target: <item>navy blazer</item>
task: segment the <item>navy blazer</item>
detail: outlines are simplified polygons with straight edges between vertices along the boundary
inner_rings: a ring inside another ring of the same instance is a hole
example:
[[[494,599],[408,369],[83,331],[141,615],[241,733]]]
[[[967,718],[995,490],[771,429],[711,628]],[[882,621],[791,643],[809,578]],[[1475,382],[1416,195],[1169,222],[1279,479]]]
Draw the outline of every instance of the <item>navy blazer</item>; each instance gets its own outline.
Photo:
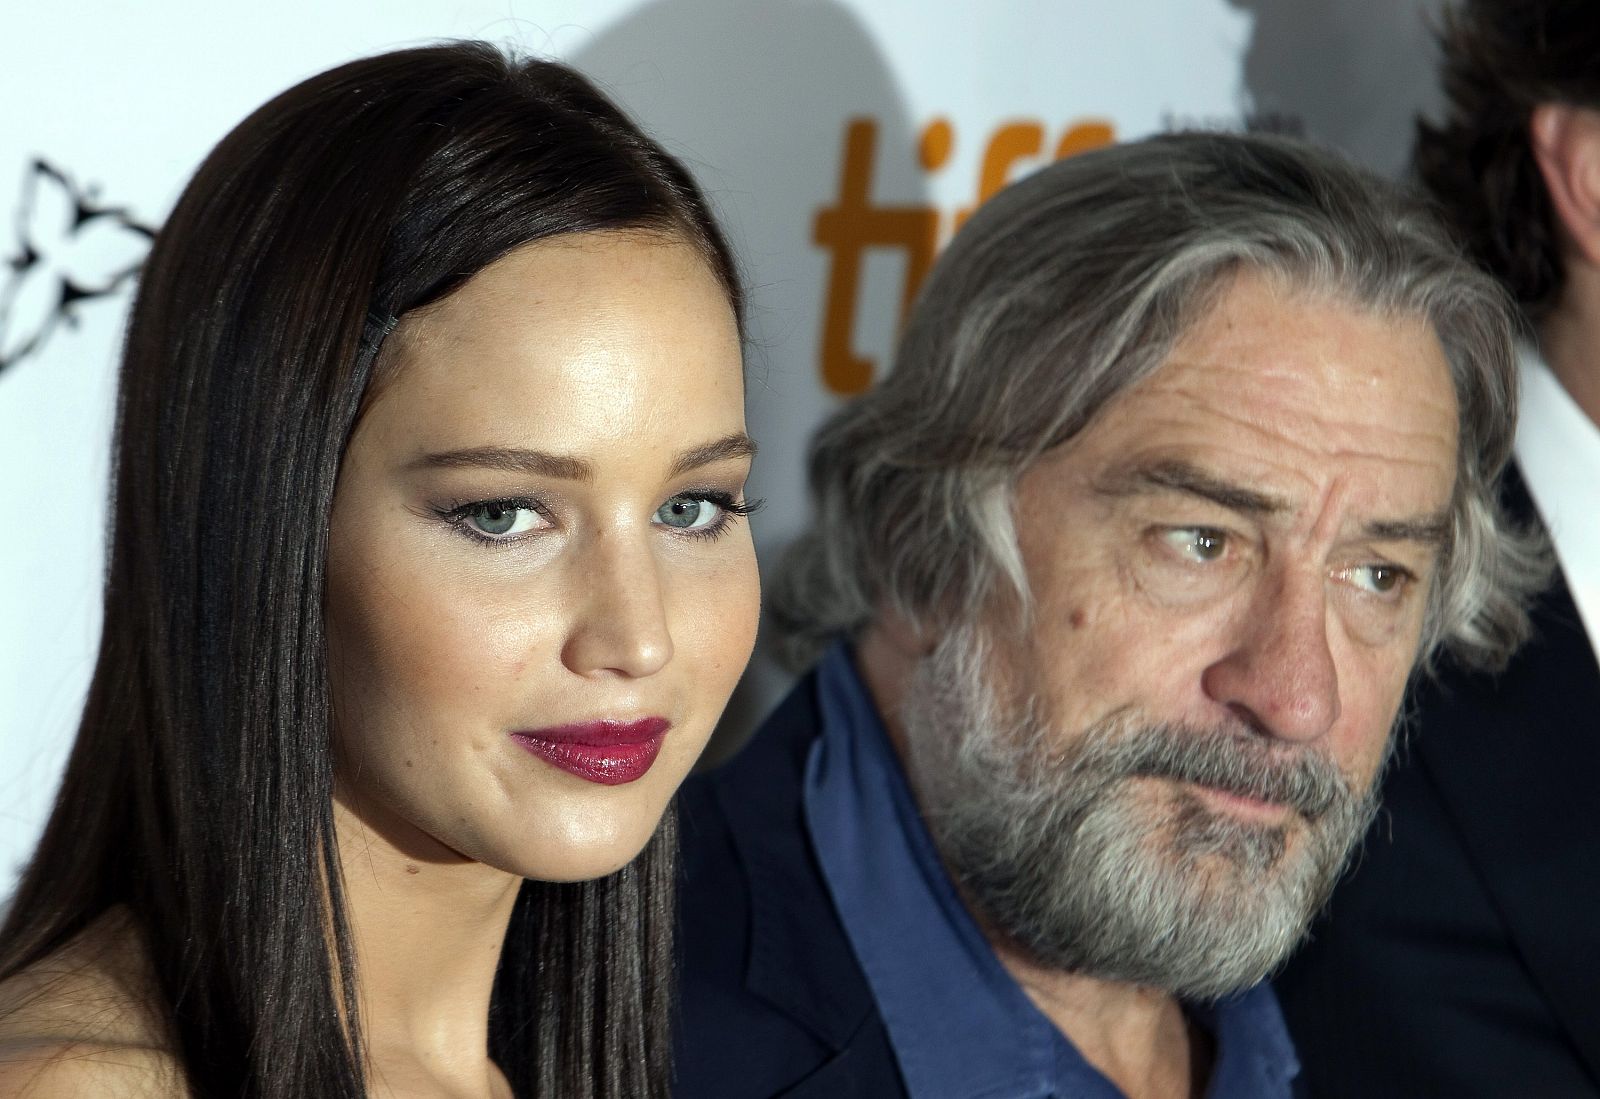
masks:
[[[883,1021],[829,896],[802,815],[802,793],[807,754],[822,725],[814,675],[807,675],[732,762],[712,773],[693,776],[683,787],[679,804],[685,873],[680,888],[681,1005],[676,1024],[676,1094],[687,1099],[891,1099],[906,1095]]]
[[[1317,1099],[1447,1097],[1600,1097],[1600,669],[1564,583],[1541,598],[1533,610],[1535,636],[1498,678],[1455,670],[1419,691],[1409,739],[1383,783],[1384,806],[1354,873],[1338,889],[1309,942],[1276,984],[1301,1056],[1304,1082]],[[1514,511],[1532,515],[1526,492],[1517,481],[1507,491]]]

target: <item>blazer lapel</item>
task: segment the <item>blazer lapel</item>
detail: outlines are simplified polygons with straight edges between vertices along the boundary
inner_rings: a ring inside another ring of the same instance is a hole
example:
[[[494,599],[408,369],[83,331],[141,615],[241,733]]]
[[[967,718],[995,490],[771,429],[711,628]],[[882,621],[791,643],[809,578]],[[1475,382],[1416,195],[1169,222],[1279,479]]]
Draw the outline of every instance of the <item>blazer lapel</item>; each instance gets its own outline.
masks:
[[[842,1050],[814,1072],[773,1099],[894,1099],[905,1096],[904,1086],[897,1072],[886,1029],[881,1018],[875,1013],[868,1017]]]
[[[745,749],[716,776],[718,801],[732,826],[733,840],[747,877],[751,912],[751,948],[746,973],[746,987],[806,1030],[837,1054],[846,1050],[875,1009],[870,992],[820,876],[803,817],[801,800],[806,756],[821,724],[814,674],[804,677]]]

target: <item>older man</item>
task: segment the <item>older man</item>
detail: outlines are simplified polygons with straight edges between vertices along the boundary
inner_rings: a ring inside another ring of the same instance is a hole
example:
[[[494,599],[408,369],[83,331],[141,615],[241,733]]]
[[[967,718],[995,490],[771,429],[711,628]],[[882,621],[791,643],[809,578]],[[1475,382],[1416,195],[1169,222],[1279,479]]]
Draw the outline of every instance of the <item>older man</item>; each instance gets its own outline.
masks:
[[[1492,491],[1512,438],[1510,317],[1499,293],[1403,194],[1307,147],[1266,139],[1189,134],[1084,154],[1031,176],[988,203],[952,243],[918,302],[890,378],[824,426],[811,463],[818,517],[777,586],[778,626],[794,649],[821,659],[735,762],[685,792],[684,1000],[680,1022],[679,1093],[692,1097],[1252,1097],[1289,1095],[1297,1063],[1265,977],[1296,943],[1372,814],[1371,793],[1411,671],[1440,645],[1490,663],[1526,628]]]
[[[1522,412],[1507,499],[1514,513],[1550,531],[1560,579],[1534,606],[1535,639],[1494,677],[1452,666],[1417,697],[1408,750],[1385,779],[1386,826],[1372,835],[1359,869],[1334,897],[1312,940],[1277,985],[1302,1050],[1309,1089],[1318,1099],[1521,1096],[1600,1099],[1600,648],[1600,4],[1567,0],[1467,0],[1447,8],[1443,57],[1448,108],[1440,123],[1420,126],[1416,154],[1418,173],[1481,261],[1510,289],[1530,321],[1534,340],[1521,349]]]

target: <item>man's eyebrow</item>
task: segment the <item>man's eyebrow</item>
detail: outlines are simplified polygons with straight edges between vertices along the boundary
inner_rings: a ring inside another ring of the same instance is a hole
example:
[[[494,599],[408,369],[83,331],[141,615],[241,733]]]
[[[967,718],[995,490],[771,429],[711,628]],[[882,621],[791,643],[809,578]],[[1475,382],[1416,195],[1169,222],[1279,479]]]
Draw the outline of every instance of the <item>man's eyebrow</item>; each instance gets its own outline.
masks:
[[[485,446],[428,454],[409,462],[409,469],[483,469],[531,475],[555,479],[588,482],[594,479],[594,467],[587,460],[530,449],[492,446]],[[716,461],[755,455],[756,444],[744,432],[735,432],[720,439],[681,452],[674,458],[669,476],[677,476]]]
[[[1279,514],[1289,509],[1287,501],[1275,496],[1229,483],[1184,460],[1169,460],[1124,471],[1095,488],[1104,495],[1125,495],[1158,490],[1172,490],[1202,498],[1234,511],[1259,515]],[[1453,525],[1450,511],[1404,519],[1374,520],[1363,526],[1362,536],[1377,541],[1409,541],[1432,547],[1442,547],[1449,542]]]
[[[670,476],[678,476],[715,462],[738,458],[753,457],[757,451],[756,443],[744,432],[735,432],[715,441],[679,453],[674,459],[670,472]]]
[[[1160,462],[1127,469],[1096,485],[1096,491],[1105,495],[1118,496],[1165,490],[1175,491],[1207,500],[1230,510],[1251,514],[1277,514],[1289,509],[1287,502],[1280,498],[1225,481],[1189,462],[1181,460],[1165,460]]]
[[[1450,540],[1453,527],[1452,515],[1448,512],[1406,520],[1379,520],[1368,523],[1364,529],[1365,536],[1376,541],[1408,541],[1442,549]]]

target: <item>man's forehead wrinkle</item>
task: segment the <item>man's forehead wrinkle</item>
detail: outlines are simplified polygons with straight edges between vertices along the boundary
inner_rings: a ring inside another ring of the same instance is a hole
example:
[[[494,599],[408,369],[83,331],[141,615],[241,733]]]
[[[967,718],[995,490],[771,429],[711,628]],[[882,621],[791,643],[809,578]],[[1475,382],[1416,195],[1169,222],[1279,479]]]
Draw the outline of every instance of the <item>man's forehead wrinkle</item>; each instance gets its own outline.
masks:
[[[1425,427],[1406,428],[1393,422],[1379,423],[1350,417],[1341,421],[1314,414],[1316,434],[1291,431],[1293,417],[1305,417],[1311,402],[1275,399],[1257,387],[1241,393],[1238,400],[1224,404],[1216,401],[1214,392],[1202,386],[1171,382],[1165,385],[1151,384],[1144,410],[1133,415],[1150,421],[1150,427],[1199,428],[1203,419],[1206,433],[1221,446],[1248,436],[1265,437],[1268,454],[1290,448],[1318,458],[1336,460],[1350,458],[1432,466],[1432,459],[1400,457],[1394,444],[1416,442],[1428,449],[1440,436]],[[1456,426],[1452,408],[1448,421],[1441,417],[1454,444]]]
[[[1314,329],[1303,342],[1295,342],[1294,332],[1270,332],[1232,320],[1223,326],[1205,331],[1189,330],[1150,379],[1151,385],[1172,384],[1175,376],[1198,378],[1208,374],[1245,374],[1253,386],[1276,385],[1310,386],[1320,390],[1350,391],[1400,389],[1413,400],[1421,396],[1414,383],[1441,367],[1448,373],[1448,360],[1431,327],[1419,321],[1434,355],[1423,352],[1407,354],[1403,370],[1396,371],[1397,361],[1372,361],[1368,349],[1348,344],[1348,338]],[[1446,387],[1446,398],[1454,405],[1454,384]],[[1285,338],[1291,341],[1288,354],[1283,352]]]
[[[1375,403],[1403,396],[1410,404],[1430,399],[1423,382],[1425,372],[1419,368],[1415,376],[1385,377],[1382,372],[1346,362],[1328,362],[1312,370],[1304,363],[1288,363],[1267,367],[1207,355],[1181,358],[1175,356],[1134,392],[1141,389],[1152,395],[1166,394],[1186,402],[1215,400],[1219,378],[1238,377],[1241,397],[1248,395],[1252,404],[1267,409],[1291,410],[1317,407],[1328,398],[1357,392]],[[1440,398],[1430,402],[1453,420],[1456,414],[1453,386],[1444,386]]]

